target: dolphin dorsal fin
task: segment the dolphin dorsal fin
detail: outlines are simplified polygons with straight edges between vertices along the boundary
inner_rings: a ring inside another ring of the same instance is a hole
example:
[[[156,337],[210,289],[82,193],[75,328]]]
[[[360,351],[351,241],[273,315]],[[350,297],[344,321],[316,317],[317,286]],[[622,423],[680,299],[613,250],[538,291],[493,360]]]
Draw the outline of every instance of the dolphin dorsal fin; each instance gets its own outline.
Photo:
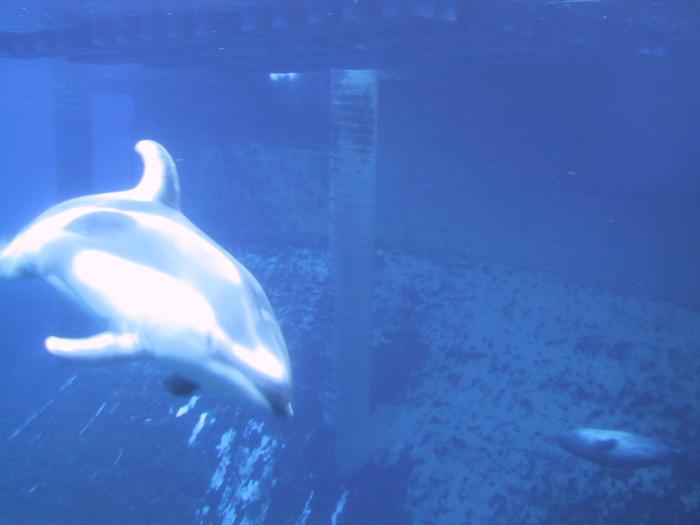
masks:
[[[178,210],[180,209],[180,191],[179,180],[175,163],[166,149],[157,142],[150,140],[141,140],[136,144],[135,149],[141,156],[144,164],[144,169],[142,177],[139,183],[131,192],[134,198],[141,200],[155,200]]]

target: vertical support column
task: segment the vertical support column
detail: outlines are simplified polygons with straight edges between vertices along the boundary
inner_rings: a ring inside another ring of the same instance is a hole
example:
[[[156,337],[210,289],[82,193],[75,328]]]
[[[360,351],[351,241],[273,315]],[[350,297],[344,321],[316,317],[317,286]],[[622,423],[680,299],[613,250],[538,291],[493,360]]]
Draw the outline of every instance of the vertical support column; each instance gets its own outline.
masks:
[[[54,127],[55,181],[56,202],[90,193],[93,167],[92,156],[91,103],[87,81],[87,66],[58,62],[53,69],[53,105]],[[55,331],[67,336],[77,333],[84,327],[84,315],[76,309],[60,305],[55,311]]]
[[[92,159],[91,103],[87,82],[86,65],[59,63],[54,68],[53,96],[54,122],[54,145],[56,160],[56,191],[59,200],[86,194],[89,190],[93,164]]]
[[[344,472],[351,473],[364,464],[368,450],[370,407],[373,284],[375,188],[377,131],[377,76],[374,70],[334,70],[331,74],[331,129],[330,236],[330,275],[334,298],[334,316],[331,375],[332,405],[330,414],[336,437],[336,450],[339,467]]]

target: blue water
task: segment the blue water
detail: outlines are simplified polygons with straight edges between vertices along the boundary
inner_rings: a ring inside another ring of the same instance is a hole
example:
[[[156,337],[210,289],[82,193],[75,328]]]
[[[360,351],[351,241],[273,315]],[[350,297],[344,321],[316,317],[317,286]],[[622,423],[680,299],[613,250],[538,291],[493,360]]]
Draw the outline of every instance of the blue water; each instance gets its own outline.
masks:
[[[38,279],[0,282],[0,385],[0,523],[17,524],[621,524],[700,524],[700,382],[700,176],[700,8],[692,1],[466,2],[209,2],[194,8],[179,1],[115,7],[109,2],[7,3],[0,11],[0,241],[7,241],[41,212],[68,197],[130,188],[138,182],[142,166],[132,146],[143,137],[157,140],[171,151],[180,174],[183,213],[252,271],[270,298],[287,341],[294,377],[295,416],[282,420],[245,401],[202,391],[176,398],[163,387],[164,370],[150,361],[88,366],[57,360],[43,349],[47,335],[85,337],[102,329]],[[624,430],[689,451],[682,459],[633,471],[592,464],[557,447],[555,435],[580,427]]]

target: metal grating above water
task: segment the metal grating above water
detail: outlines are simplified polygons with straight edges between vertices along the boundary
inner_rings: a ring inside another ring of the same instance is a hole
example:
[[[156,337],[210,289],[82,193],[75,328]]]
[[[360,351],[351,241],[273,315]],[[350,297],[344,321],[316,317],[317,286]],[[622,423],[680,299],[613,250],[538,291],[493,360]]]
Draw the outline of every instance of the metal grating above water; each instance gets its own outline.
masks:
[[[23,59],[58,57],[85,63],[134,63],[152,67],[176,68],[218,65],[241,70],[300,71],[337,67],[348,68],[387,67],[460,60],[467,58],[503,62],[576,57],[584,48],[588,57],[594,49],[606,54],[633,53],[652,56],[665,56],[670,48],[697,45],[697,20],[685,16],[692,6],[684,2],[661,3],[640,0],[601,2],[581,0],[542,1],[396,0],[328,0],[234,1],[206,0],[195,3],[176,0],[167,2],[157,0],[119,8],[112,2],[60,2],[60,9],[49,2],[33,2],[25,7],[14,1],[0,7],[0,57]]]

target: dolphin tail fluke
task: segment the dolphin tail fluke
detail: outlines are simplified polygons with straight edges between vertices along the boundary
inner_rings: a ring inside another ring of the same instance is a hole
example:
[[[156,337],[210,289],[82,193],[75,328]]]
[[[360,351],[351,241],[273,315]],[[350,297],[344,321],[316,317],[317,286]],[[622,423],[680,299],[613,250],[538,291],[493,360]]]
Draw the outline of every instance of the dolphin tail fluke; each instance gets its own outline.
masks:
[[[92,362],[111,361],[133,357],[141,351],[137,336],[127,333],[119,334],[111,332],[104,332],[87,338],[78,339],[62,338],[51,336],[46,339],[45,346],[50,353],[59,357],[77,361]]]

